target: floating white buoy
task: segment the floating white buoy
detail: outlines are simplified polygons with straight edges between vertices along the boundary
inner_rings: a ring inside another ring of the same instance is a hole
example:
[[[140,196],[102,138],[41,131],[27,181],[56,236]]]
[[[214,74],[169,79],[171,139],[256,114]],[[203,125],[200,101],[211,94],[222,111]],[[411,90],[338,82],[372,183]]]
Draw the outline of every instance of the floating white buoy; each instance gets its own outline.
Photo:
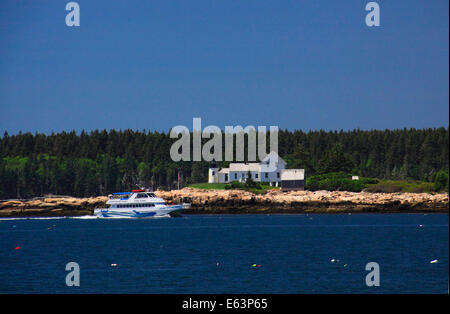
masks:
[[[335,262],[339,262],[339,259],[331,259],[330,262],[334,263]]]
[[[439,261],[436,259],[431,261],[429,262],[431,263],[437,263]]]
[[[422,226],[424,225],[419,225],[420,228],[424,227]]]
[[[116,264],[111,264],[111,267],[116,267],[118,265]]]

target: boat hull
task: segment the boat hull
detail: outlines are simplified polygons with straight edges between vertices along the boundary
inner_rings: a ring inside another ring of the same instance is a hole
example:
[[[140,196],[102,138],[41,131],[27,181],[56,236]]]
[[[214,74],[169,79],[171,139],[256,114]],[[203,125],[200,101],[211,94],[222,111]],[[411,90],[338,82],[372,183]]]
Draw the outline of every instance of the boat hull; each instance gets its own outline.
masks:
[[[183,205],[174,205],[170,206],[166,206],[157,208],[152,208],[128,209],[109,208],[97,209],[94,210],[94,215],[100,218],[147,218],[170,217],[170,213],[178,212],[183,209]]]

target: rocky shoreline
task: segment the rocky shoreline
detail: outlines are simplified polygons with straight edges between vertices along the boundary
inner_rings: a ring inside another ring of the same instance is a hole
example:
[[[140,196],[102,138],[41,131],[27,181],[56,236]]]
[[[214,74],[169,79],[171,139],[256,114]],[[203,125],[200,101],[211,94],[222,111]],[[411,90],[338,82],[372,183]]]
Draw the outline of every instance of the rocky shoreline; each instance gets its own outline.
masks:
[[[206,190],[190,188],[184,188],[180,190],[164,191],[156,191],[156,195],[163,198],[169,203],[190,203],[192,208],[184,210],[184,214],[223,214],[246,213],[364,213],[368,212],[385,213],[449,213],[449,195],[445,193],[438,194],[420,193],[387,193],[351,192],[337,191],[333,192],[325,191],[300,191],[282,192],[278,190],[272,190],[260,196],[247,191],[237,190]],[[78,198],[66,196],[49,196],[25,200],[12,200],[0,201],[0,217],[55,216],[73,216],[92,215],[95,208],[104,207],[108,198],[104,196],[85,198]]]

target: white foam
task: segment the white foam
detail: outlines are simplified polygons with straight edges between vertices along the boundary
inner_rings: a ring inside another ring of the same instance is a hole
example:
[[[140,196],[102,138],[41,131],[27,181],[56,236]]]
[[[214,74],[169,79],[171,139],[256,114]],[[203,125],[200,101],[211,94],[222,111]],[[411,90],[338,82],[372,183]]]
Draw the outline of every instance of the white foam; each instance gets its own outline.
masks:
[[[4,221],[21,220],[51,220],[64,219],[69,218],[64,216],[65,217],[16,217],[0,218],[0,220]]]
[[[94,215],[85,215],[83,216],[78,216],[68,217],[66,218],[75,219],[95,219],[99,218],[98,216]]]

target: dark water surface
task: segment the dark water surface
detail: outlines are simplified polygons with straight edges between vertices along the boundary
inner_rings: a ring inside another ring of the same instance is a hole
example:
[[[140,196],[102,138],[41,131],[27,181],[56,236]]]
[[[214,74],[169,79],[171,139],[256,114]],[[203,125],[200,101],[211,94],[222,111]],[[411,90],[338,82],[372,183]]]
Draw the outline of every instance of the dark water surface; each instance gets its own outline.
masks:
[[[327,215],[193,215],[176,218],[139,220],[129,219],[44,219],[0,220],[0,293],[448,293],[449,262],[448,255],[449,219],[447,214],[371,214]],[[370,262],[377,262],[380,267],[380,287],[367,287],[365,265]],[[80,287],[68,287],[65,280],[67,273],[65,267],[68,262],[77,262],[80,267]],[[340,260],[333,263],[331,259]],[[429,262],[438,259],[437,263]]]

